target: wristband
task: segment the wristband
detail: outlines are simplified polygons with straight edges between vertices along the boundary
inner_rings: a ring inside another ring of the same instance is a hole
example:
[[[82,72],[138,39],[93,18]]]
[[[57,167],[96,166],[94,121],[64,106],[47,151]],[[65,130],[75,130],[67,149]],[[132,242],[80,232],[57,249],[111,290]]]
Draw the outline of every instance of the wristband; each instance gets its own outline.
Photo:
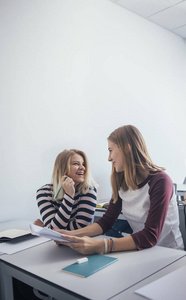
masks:
[[[112,238],[110,238],[111,244],[110,252],[112,252],[114,248],[114,242]]]

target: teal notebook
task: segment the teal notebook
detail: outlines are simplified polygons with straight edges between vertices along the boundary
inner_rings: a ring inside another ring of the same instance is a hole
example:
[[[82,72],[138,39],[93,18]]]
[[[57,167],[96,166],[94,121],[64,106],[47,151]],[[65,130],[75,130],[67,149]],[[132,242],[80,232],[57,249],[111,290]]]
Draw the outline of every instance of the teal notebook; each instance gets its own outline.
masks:
[[[76,262],[76,263],[69,265],[61,270],[78,276],[84,277],[87,277],[106,267],[115,262],[119,259],[118,258],[110,257],[111,256],[106,256],[99,254],[95,255],[93,255],[88,257],[88,261],[80,264]]]

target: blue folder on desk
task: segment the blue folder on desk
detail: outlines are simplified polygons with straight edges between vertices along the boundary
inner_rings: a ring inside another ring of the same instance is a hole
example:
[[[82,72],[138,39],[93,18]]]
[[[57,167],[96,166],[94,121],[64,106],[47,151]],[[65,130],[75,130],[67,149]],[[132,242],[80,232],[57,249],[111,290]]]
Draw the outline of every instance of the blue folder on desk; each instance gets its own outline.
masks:
[[[88,261],[80,264],[76,262],[76,263],[70,265],[62,269],[62,271],[63,271],[82,277],[87,277],[106,267],[115,262],[119,259],[117,258],[116,258],[99,254],[97,254],[88,257]]]

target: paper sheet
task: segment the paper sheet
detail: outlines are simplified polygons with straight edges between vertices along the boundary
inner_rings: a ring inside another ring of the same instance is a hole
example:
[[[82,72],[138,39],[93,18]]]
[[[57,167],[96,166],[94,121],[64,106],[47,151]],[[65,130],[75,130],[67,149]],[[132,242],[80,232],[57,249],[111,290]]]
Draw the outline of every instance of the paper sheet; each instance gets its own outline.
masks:
[[[61,237],[64,235],[56,231],[50,229],[46,227],[42,227],[32,224],[30,224],[30,228],[31,232],[33,235],[46,237],[50,239],[57,240],[55,241],[67,242],[71,242],[71,240]]]
[[[163,300],[167,299],[172,300],[178,299],[176,300],[185,300],[186,298],[186,288],[185,279],[186,269],[186,265],[184,265],[184,266],[157,280],[135,291],[135,293],[142,295],[142,296],[152,300]]]

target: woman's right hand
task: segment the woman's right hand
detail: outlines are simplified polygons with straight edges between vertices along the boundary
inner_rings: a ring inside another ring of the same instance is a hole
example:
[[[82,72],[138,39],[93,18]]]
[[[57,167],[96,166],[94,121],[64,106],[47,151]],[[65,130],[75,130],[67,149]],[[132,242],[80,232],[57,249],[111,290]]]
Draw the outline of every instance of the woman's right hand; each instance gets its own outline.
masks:
[[[88,255],[100,253],[104,252],[105,248],[105,244],[103,240],[99,240],[88,237],[87,236],[83,237],[77,237],[69,235],[64,235],[63,237],[72,241],[70,242],[61,242],[57,241],[56,244],[61,245],[59,244],[65,245],[78,252],[84,255]]]
[[[65,192],[67,194],[72,198],[74,198],[75,192],[75,183],[72,178],[69,177],[65,175],[65,176],[62,177],[61,181],[61,185]]]

